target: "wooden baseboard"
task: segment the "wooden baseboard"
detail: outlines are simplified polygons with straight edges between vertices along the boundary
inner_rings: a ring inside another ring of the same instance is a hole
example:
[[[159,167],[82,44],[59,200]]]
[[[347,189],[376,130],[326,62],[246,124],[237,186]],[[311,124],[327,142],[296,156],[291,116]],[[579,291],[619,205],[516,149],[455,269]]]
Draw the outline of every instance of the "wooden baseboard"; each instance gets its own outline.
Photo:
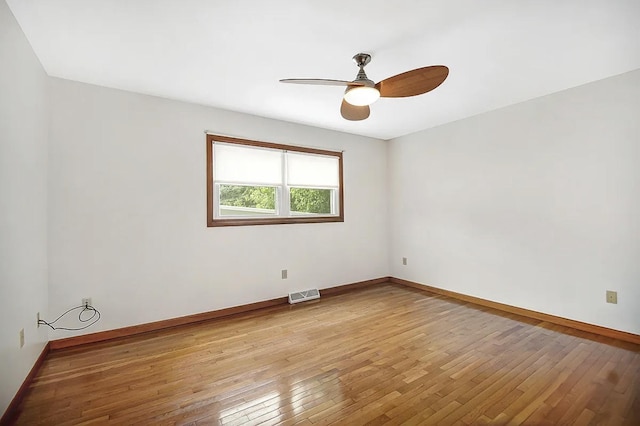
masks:
[[[491,308],[525,317],[572,328],[579,330],[636,344],[640,344],[640,335],[608,328],[565,318],[513,306],[492,301],[426,285],[402,279],[391,277],[390,280],[393,283],[448,297],[482,306]]]
[[[1,426],[13,424],[19,414],[17,410],[29,387],[32,381],[40,369],[46,357],[50,350],[50,343],[47,341],[42,351],[36,360],[33,366],[20,387],[0,419],[0,424]]]
[[[350,284],[342,285],[319,290],[322,296],[332,296],[341,294],[355,290],[373,285],[376,285],[390,282],[391,277],[383,277],[381,278],[373,279]]]
[[[140,334],[214,319],[255,310],[262,309],[287,303],[288,299],[284,297],[274,299],[233,307],[164,320],[93,333],[50,341],[51,350],[55,350],[72,347]]]
[[[50,341],[50,346],[51,350],[55,350],[93,343],[155,331],[219,318],[242,313],[289,303],[287,297],[281,297],[264,301],[228,308],[148,323],[111,330],[103,331],[89,334]],[[389,277],[375,279],[323,289],[320,290],[322,296],[330,296],[350,291],[367,286],[389,282]]]

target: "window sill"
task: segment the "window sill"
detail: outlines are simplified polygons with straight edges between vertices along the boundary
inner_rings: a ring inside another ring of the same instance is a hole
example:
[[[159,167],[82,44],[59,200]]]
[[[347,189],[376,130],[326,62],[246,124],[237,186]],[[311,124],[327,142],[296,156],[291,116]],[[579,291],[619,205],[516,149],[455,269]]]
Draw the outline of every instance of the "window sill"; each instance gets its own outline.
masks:
[[[340,216],[332,216],[328,217],[302,217],[288,218],[284,217],[272,218],[248,219],[218,219],[208,220],[207,227],[213,227],[238,226],[270,225],[283,224],[321,223],[336,222],[344,222],[344,217]]]

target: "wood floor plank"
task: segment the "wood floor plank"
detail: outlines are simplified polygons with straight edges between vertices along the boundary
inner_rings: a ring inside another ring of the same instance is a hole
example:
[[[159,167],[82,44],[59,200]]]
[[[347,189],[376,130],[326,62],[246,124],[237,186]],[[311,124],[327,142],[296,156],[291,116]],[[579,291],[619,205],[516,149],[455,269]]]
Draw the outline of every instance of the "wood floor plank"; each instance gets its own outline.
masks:
[[[283,425],[434,424],[461,425],[490,424],[640,424],[640,346],[555,325],[392,284],[382,284],[298,305],[272,307],[257,311],[106,342],[53,351],[48,356],[19,407],[17,425],[134,424],[174,425],[247,424]]]

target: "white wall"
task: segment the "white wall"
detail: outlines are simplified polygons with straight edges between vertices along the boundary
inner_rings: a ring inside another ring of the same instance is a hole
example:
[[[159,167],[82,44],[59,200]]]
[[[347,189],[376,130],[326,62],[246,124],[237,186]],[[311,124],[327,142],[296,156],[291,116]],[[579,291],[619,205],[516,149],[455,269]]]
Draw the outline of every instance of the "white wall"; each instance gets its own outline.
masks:
[[[36,312],[46,315],[47,301],[47,131],[47,77],[4,0],[0,0],[0,359],[0,417],[4,412],[43,349],[48,338],[46,329],[36,327]],[[23,327],[25,331],[25,347],[19,349],[19,331]]]
[[[102,314],[101,321],[83,333],[110,329],[245,304],[285,296],[290,291],[314,287],[325,288],[388,275],[386,196],[381,189],[386,183],[386,142],[377,140],[58,79],[51,79],[50,190],[50,313],[57,314],[80,303],[82,297],[92,297],[95,306]],[[240,137],[289,144],[344,150],[345,223],[335,223],[213,228],[206,227],[205,129]],[[81,333],[52,331],[51,340]],[[289,269],[289,280],[281,280],[281,269]]]
[[[482,298],[629,332],[640,335],[640,100],[640,74],[639,70],[393,140],[388,148],[392,201],[390,233],[391,237],[391,271],[393,276]],[[606,289],[618,290],[618,305],[605,304]],[[402,256],[408,257],[408,266],[401,266]]]

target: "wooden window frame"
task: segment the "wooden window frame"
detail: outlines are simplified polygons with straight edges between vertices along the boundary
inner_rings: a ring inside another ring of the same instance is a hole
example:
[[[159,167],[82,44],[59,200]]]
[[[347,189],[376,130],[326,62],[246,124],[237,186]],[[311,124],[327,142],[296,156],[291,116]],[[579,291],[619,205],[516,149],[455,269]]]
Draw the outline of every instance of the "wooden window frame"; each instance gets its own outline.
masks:
[[[207,217],[207,227],[242,226],[288,224],[344,222],[344,195],[343,172],[343,157],[342,152],[267,142],[236,138],[222,135],[206,134],[206,143]],[[213,146],[214,142],[218,142],[288,151],[337,157],[339,161],[338,214],[330,216],[257,218],[239,219],[235,218],[227,219],[216,218],[214,213]]]

